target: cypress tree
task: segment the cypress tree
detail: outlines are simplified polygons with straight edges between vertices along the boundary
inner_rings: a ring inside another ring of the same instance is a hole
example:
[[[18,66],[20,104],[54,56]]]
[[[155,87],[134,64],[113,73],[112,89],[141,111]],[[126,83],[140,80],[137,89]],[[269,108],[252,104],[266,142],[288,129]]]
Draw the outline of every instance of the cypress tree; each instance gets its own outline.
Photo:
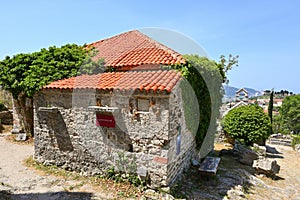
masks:
[[[273,120],[273,104],[274,92],[272,89],[272,92],[270,94],[270,98],[268,108],[268,115],[270,119],[271,125],[272,128]],[[271,134],[273,133],[273,129],[271,128],[270,132]]]

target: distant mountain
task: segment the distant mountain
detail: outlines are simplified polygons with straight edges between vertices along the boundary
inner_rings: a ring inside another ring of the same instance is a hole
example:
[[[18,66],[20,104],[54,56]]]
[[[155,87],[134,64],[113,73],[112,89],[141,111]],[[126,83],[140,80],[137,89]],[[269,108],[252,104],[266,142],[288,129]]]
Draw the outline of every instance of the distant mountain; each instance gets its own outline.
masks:
[[[224,85],[225,95],[225,99],[234,99],[235,97],[235,92],[242,88],[237,88],[232,86]],[[257,96],[261,96],[262,94],[262,92],[251,88],[243,88],[248,91],[249,97]]]

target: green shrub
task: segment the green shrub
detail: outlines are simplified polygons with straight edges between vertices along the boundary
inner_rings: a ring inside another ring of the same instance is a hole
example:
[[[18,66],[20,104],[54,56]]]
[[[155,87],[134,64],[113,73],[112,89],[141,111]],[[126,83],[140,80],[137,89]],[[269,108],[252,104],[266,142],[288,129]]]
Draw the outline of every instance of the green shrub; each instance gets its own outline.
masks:
[[[256,142],[264,141],[269,137],[271,125],[269,117],[264,113],[262,108],[257,105],[248,105],[232,109],[224,118],[222,121],[222,125],[224,130],[228,135],[234,139],[238,139],[242,141],[247,145],[251,145]]]
[[[293,149],[295,149],[295,146],[298,144],[300,144],[300,135],[296,135],[293,137],[292,144]]]
[[[291,131],[295,134],[296,134],[300,133],[300,94],[296,95],[290,96],[285,97],[281,109],[278,111],[280,111],[281,119],[281,123],[284,130],[288,130],[287,131],[289,134]]]

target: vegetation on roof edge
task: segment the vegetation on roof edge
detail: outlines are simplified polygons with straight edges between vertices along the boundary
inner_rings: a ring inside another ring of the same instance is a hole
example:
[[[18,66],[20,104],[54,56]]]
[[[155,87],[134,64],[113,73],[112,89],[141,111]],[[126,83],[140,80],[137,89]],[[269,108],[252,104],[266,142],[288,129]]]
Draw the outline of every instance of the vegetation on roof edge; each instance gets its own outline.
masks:
[[[169,68],[175,69],[181,72],[186,81],[181,82],[185,120],[188,128],[195,136],[196,144],[197,148],[200,149],[204,141],[205,137],[207,137],[207,142],[213,142],[213,138],[216,131],[217,125],[216,121],[219,117],[219,109],[221,105],[224,91],[221,83],[228,82],[226,75],[231,68],[238,65],[238,56],[229,55],[227,60],[225,56],[221,56],[219,62],[214,61],[207,58],[196,55],[185,55],[183,56],[186,61],[184,64],[178,64],[168,67]],[[208,146],[213,144],[204,144]]]

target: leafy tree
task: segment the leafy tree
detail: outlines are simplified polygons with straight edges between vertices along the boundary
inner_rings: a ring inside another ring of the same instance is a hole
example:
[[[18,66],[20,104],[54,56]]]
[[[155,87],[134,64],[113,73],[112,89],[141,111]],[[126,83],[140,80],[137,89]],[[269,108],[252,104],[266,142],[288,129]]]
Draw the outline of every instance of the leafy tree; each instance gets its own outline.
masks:
[[[272,128],[272,133],[277,133],[275,134],[280,133],[284,133],[284,131],[282,129],[281,123],[282,119],[281,121],[281,117],[280,115],[276,115],[273,117]]]
[[[16,110],[20,118],[21,129],[29,135],[32,135],[33,125],[33,118],[32,99],[35,93],[47,84],[53,81],[77,75],[78,71],[82,66],[83,62],[90,63],[86,61],[91,60],[89,54],[90,50],[74,44],[68,44],[58,48],[58,47],[53,46],[46,49],[44,48],[37,52],[25,54],[21,53],[10,57],[7,56],[4,60],[0,61],[0,84],[3,88],[11,93],[13,97]],[[86,71],[82,72],[86,74]]]
[[[284,129],[288,129],[286,130],[292,131],[297,134],[300,130],[300,94],[292,96],[287,96],[284,100],[282,106],[280,110],[281,120],[283,121],[281,121],[283,128]]]
[[[269,117],[264,113],[262,108],[257,105],[248,105],[246,106],[242,106],[231,110],[224,118],[222,122],[223,129],[228,135],[234,139],[238,139],[243,140],[246,145],[251,145],[256,142],[259,142],[263,140],[267,139],[270,133],[270,126],[271,126]]]
[[[78,75],[84,74],[88,74],[89,75],[102,73],[108,71],[106,70],[110,70],[110,68],[106,68],[105,63],[103,58],[102,60],[102,58],[96,61],[93,61],[91,57],[88,58],[84,60],[86,61],[83,62],[81,67],[78,72]]]
[[[264,93],[265,95],[269,95],[271,92],[271,90],[265,90]]]
[[[293,149],[295,149],[296,145],[300,144],[300,135],[294,135],[293,140],[292,138],[292,143],[291,144]]]
[[[234,66],[238,66],[238,60],[239,56],[234,56],[231,54],[230,53],[227,59],[224,55],[221,55],[220,57],[220,61],[216,63],[217,67],[218,65],[219,71],[223,79],[223,83],[229,84],[229,81],[226,75]]]

